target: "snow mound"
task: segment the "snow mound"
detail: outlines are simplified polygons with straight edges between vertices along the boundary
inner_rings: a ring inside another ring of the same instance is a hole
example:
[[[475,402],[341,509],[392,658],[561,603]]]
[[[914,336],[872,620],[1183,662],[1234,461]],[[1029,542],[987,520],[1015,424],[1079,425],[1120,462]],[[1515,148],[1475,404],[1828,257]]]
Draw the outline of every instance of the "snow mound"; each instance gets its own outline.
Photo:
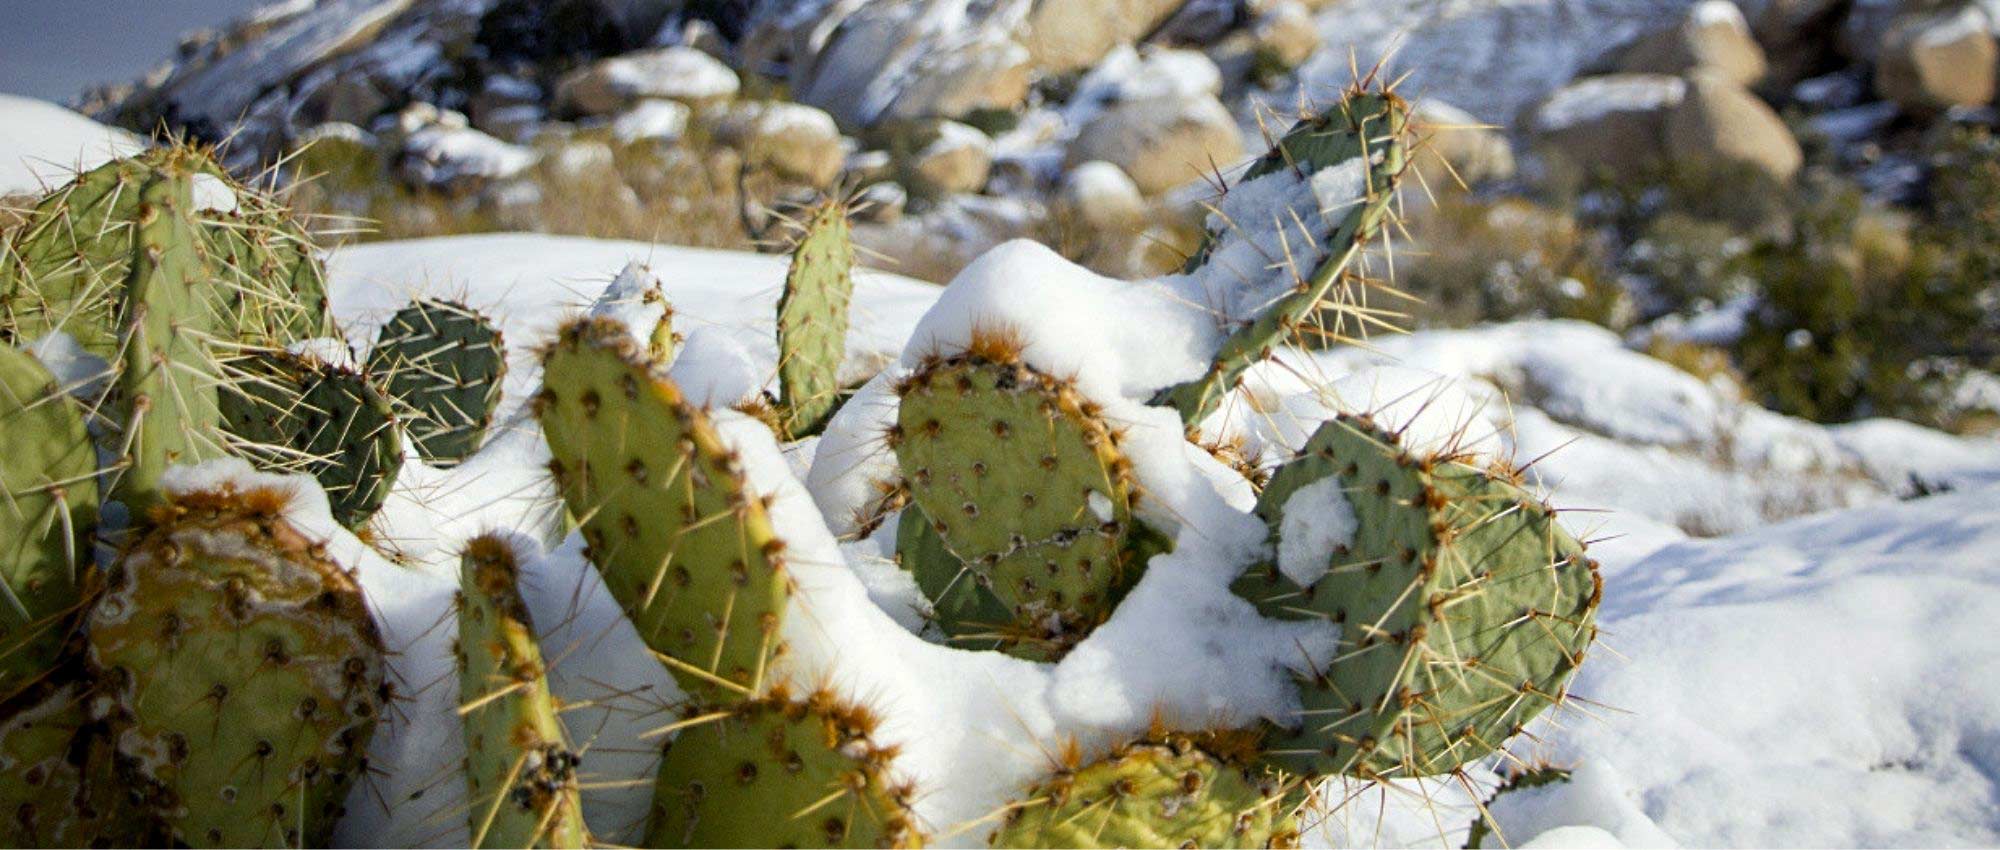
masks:
[[[32,98],[0,93],[0,195],[37,194],[68,182],[77,172],[89,170],[113,159],[129,156],[143,150],[146,144],[128,132],[100,124],[63,107]]]

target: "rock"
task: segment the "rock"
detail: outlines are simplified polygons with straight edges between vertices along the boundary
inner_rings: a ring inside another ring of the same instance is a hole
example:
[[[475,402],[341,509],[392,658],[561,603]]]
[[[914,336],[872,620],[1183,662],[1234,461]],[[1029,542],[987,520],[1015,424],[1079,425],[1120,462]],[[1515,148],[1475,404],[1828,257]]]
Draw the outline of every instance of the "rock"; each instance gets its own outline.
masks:
[[[1079,223],[1098,234],[1115,234],[1130,233],[1143,225],[1146,215],[1147,204],[1137,185],[1115,164],[1099,160],[1083,163],[1070,170],[1064,177],[1058,196],[1061,209]]]
[[[856,221],[877,224],[886,224],[898,221],[902,216],[908,202],[909,195],[907,190],[898,183],[884,181],[870,184],[858,194],[852,211]]]
[[[844,165],[844,170],[851,179],[858,183],[864,184],[893,179],[895,175],[895,158],[888,150],[856,150],[847,156]]]
[[[1067,149],[1067,161],[1073,165],[1100,159],[1116,165],[1128,174],[1144,194],[1159,194],[1230,165],[1244,154],[1244,142],[1232,115],[1214,96],[1207,95],[1185,100],[1175,97],[1155,97],[1113,105],[1081,128]]]
[[[1250,3],[1245,0],[1186,0],[1178,9],[1146,38],[1151,42],[1174,45],[1203,46],[1212,44],[1234,29],[1240,28],[1251,15]]]
[[[1254,22],[1251,27],[1256,65],[1263,71],[1274,73],[1288,72],[1304,64],[1320,48],[1323,39],[1310,11],[1298,0],[1283,0],[1270,5]]]
[[[1617,74],[1578,80],[1558,90],[1534,112],[1532,127],[1538,143],[1554,156],[1589,171],[1637,172],[1665,161],[1665,117],[1686,98],[1688,85],[1682,78],[1651,74]]]
[[[1426,171],[1426,178],[1433,187],[1448,185],[1455,179],[1441,169],[1430,171],[1439,159],[1450,166],[1450,172],[1469,186],[1512,178],[1516,164],[1507,135],[1498,128],[1486,126],[1471,114],[1438,100],[1425,98],[1414,104],[1412,112],[1420,131],[1428,140],[1426,147],[1428,153],[1418,153],[1414,165]]]
[[[1690,7],[1678,24],[1642,37],[1626,50],[1618,66],[1620,71],[1632,73],[1684,74],[1698,68],[1711,70],[1745,86],[1753,85],[1764,76],[1768,68],[1765,54],[1755,39],[1741,10],[1729,0],[1701,0]]]
[[[541,106],[534,104],[524,104],[488,110],[483,114],[483,120],[474,124],[481,131],[498,138],[518,143],[528,142],[542,129],[548,117],[546,112]]]
[[[856,223],[852,233],[855,245],[866,250],[860,255],[864,263],[921,279],[945,283],[984,252],[1010,239],[1031,237],[1047,213],[1039,204],[1019,199],[971,195],[955,196],[921,214],[904,216],[887,224]]]
[[[612,134],[621,142],[628,144],[644,141],[661,142],[678,140],[684,132],[692,113],[689,107],[676,101],[649,100],[641,102],[617,117],[612,123]]]
[[[823,110],[801,104],[774,101],[733,104],[715,123],[716,140],[741,152],[745,161],[752,166],[768,166],[788,177],[819,187],[828,187],[840,173],[847,153],[844,141],[833,118]]]
[[[514,177],[536,164],[540,156],[532,149],[508,143],[469,127],[462,114],[447,111],[437,112],[438,119],[425,124],[417,124],[422,112],[406,110],[406,117],[400,121],[404,130],[398,173],[408,182],[459,193],[476,191],[488,183]]]
[[[975,128],[955,122],[946,121],[939,124],[937,138],[917,154],[913,166],[917,175],[935,191],[950,194],[977,192],[984,187],[992,161],[992,140]]]
[[[1877,93],[1916,114],[1934,113],[1955,106],[1976,106],[1991,103],[1995,94],[1996,62],[2000,62],[1986,12],[1972,4],[1953,12],[1911,15],[1897,19],[1883,36],[1878,50],[1875,86]]]
[[[735,73],[713,57],[693,48],[677,46],[632,53],[601,60],[572,72],[557,83],[555,93],[556,111],[572,115],[607,115],[619,112],[644,99],[670,99],[698,107],[734,98],[741,85]]]
[[[996,12],[971,17],[956,27],[941,28],[926,14],[931,4],[911,0],[882,0],[858,6],[851,14],[817,24],[828,31],[821,48],[792,62],[790,79],[796,100],[828,110],[843,127],[858,130],[884,119],[961,118],[980,110],[1011,110],[1024,102],[1030,88],[1032,68],[1027,50],[1014,39],[1016,21]],[[810,31],[793,40],[812,42]]]
[[[1033,69],[1027,49],[1013,40],[985,39],[927,58],[906,87],[895,96],[883,117],[898,119],[942,118],[956,119],[987,111],[1012,111],[1024,104],[1032,85]]]
[[[544,93],[541,87],[530,81],[504,74],[493,74],[484,80],[479,90],[468,99],[465,110],[473,125],[488,133],[505,138],[513,137],[510,132],[503,132],[498,125],[503,125],[509,129],[518,129],[515,123],[520,107],[531,106],[538,112],[546,112],[542,108]]]
[[[1186,0],[1040,0],[1028,14],[1025,43],[1037,68],[1048,74],[1061,74],[1090,67],[1114,47],[1131,44],[1154,30],[1181,7]]]
[[[1789,182],[1802,165],[1803,155],[1798,142],[1778,115],[1766,104],[1734,80],[1717,72],[1699,71],[1688,78],[1685,98],[1666,116],[1665,140],[1672,159],[1684,166],[1707,169],[1719,164],[1753,168],[1781,184]]]
[[[359,125],[367,123],[392,106],[392,98],[367,76],[349,74],[329,75],[316,85],[301,87],[307,89],[307,94],[300,99],[299,114],[308,123],[346,123]]]

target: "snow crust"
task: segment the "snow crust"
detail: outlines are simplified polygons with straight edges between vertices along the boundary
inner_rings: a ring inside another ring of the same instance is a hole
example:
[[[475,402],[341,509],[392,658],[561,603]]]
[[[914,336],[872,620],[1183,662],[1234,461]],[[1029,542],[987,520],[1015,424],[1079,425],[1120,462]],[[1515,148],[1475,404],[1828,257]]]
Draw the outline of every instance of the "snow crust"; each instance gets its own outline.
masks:
[[[68,182],[76,173],[93,169],[106,162],[143,151],[145,143],[128,132],[100,124],[63,107],[32,98],[0,93],[0,196],[16,194],[38,194]]]

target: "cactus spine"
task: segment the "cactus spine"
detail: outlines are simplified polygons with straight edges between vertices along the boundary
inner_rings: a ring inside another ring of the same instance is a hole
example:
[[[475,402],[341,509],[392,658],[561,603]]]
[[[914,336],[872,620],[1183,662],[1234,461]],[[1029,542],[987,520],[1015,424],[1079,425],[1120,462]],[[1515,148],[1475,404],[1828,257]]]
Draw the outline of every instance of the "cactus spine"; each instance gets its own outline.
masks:
[[[6,434],[11,444],[0,456],[0,699],[41,676],[53,665],[94,568],[90,544],[97,508],[96,458],[82,419],[51,374],[29,355],[0,344],[0,433]]]
[[[384,392],[410,412],[406,431],[421,455],[435,465],[453,466],[478,450],[500,401],[506,369],[505,347],[501,333],[486,317],[462,305],[449,301],[426,300],[415,302],[394,315],[383,328],[369,359],[367,373],[377,377]]]
[[[1165,733],[1155,730],[1147,738],[1121,747],[1100,760],[1079,767],[1074,762],[1031,787],[1024,798],[1009,805],[1007,817],[989,841],[996,848],[1072,847],[1077,848],[1155,847],[1261,848],[1298,846],[1293,784],[1278,774],[1253,765],[1246,756],[1255,748],[1254,734],[1235,732],[1193,734]]]
[[[355,580],[283,516],[290,492],[224,489],[177,495],[156,510],[152,530],[128,549],[87,622],[87,659],[102,684],[95,711],[113,725],[118,755],[176,840],[195,846],[316,846],[325,844],[350,784],[363,772],[367,746],[387,698],[382,643]]]
[[[781,432],[795,437],[817,433],[834,410],[839,392],[839,371],[844,359],[854,257],[846,205],[829,199],[810,210],[793,251],[777,313]]]
[[[1273,619],[1326,619],[1342,626],[1340,654],[1332,664],[1299,677],[1301,713],[1272,743],[1275,762],[1304,775],[1344,774],[1371,779],[1446,774],[1493,752],[1540,711],[1557,703],[1595,635],[1594,613],[1602,588],[1595,566],[1546,506],[1531,498],[1506,471],[1473,466],[1466,458],[1415,451],[1367,417],[1344,415],[1321,426],[1298,457],[1277,470],[1257,509],[1280,536],[1304,524],[1335,521],[1325,506],[1344,502],[1354,515],[1351,541],[1320,552],[1279,541],[1280,563],[1239,579],[1237,590]]]
[[[894,780],[889,771],[895,752],[870,738],[878,721],[872,713],[823,691],[795,700],[780,686],[767,696],[715,711],[691,709],[692,715],[674,725],[679,728],[662,760],[646,847],[913,847],[923,842],[908,808],[913,789]]]
[[[766,669],[781,651],[778,631],[793,589],[784,568],[784,543],[774,532],[762,503],[749,492],[738,460],[707,420],[654,365],[624,324],[608,319],[582,319],[565,326],[544,355],[544,388],[534,405],[553,456],[551,467],[570,513],[581,523],[590,557],[648,645],[667,663],[683,686],[696,693],[755,694],[767,684]]]
[[[589,846],[575,770],[578,760],[558,719],[532,622],[517,587],[519,576],[515,552],[506,541],[490,535],[470,540],[462,556],[461,593],[458,606],[461,712],[467,749],[466,777],[469,785],[471,846],[505,848],[578,848]]]
[[[220,410],[234,449],[267,468],[312,474],[326,490],[334,518],[351,529],[364,525],[386,500],[404,459],[402,434],[390,402],[369,376],[343,367],[288,354],[267,352],[252,355],[230,364],[230,385],[220,396]]]

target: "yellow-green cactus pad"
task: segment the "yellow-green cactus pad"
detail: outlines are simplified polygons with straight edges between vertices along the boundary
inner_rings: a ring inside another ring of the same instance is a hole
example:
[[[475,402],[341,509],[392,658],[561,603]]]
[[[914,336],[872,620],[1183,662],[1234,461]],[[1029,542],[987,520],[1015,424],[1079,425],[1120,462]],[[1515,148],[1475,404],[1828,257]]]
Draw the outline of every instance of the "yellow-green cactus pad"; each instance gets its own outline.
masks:
[[[97,713],[114,727],[117,753],[177,841],[199,847],[321,846],[328,840],[351,784],[364,773],[366,748],[387,700],[383,646],[357,583],[283,516],[290,492],[222,489],[177,495],[154,513],[151,531],[128,548],[86,623],[88,660],[100,679]]]
[[[469,542],[462,556],[462,588],[458,606],[461,713],[467,750],[466,772],[472,848],[578,848],[589,846],[576,772],[578,760],[560,723],[533,625],[518,589],[519,573],[513,548],[500,539],[484,535]]]
[[[909,811],[912,789],[895,781],[889,771],[895,753],[870,739],[876,722],[870,713],[822,691],[797,701],[779,688],[770,697],[715,711],[694,708],[667,748],[660,769],[646,846],[663,848],[702,847],[914,847],[923,841]]]
[[[98,498],[96,454],[78,411],[47,370],[31,356],[0,343],[0,431],[11,444],[0,456],[0,699],[49,671],[80,605],[84,588],[94,570],[90,541],[95,526]]]
[[[845,354],[854,254],[845,204],[830,199],[809,211],[794,249],[777,313],[781,428],[785,434],[795,436],[817,433],[835,408],[840,389],[837,377]]]
[[[0,848],[59,848],[163,845],[166,840],[160,827],[114,770],[111,738],[106,724],[90,720],[85,704],[86,690],[75,684],[45,684],[0,708],[0,790]]]
[[[1512,472],[1407,449],[1396,435],[1363,416],[1343,415],[1322,425],[1297,458],[1278,469],[1257,508],[1273,529],[1282,562],[1254,570],[1235,586],[1267,616],[1284,619],[1325,619],[1341,627],[1340,652],[1332,662],[1298,677],[1302,710],[1272,742],[1272,757],[1285,768],[1308,775],[1343,774],[1373,779],[1445,774],[1491,753],[1541,711],[1557,703],[1595,636],[1594,614],[1602,589],[1595,565],[1547,507],[1523,490]],[[1312,526],[1349,521],[1343,513],[1351,510],[1352,540],[1333,546],[1320,563],[1286,569],[1286,539]]]
[[[666,661],[684,688],[705,693],[753,694],[769,684],[768,667],[781,650],[780,628],[793,588],[784,568],[784,543],[773,530],[761,500],[748,490],[738,457],[726,446],[703,411],[688,402],[620,323],[606,319],[581,319],[566,326],[544,355],[544,387],[534,405],[553,457],[550,464],[571,515],[582,525],[588,555],[648,646]]]
[[[1260,848],[1297,846],[1298,831],[1290,785],[1279,774],[1251,765],[1235,754],[1237,732],[1217,735],[1159,735],[1122,747],[1100,760],[1081,767],[1071,767],[1033,785],[1024,797],[1010,804],[1003,825],[991,836],[990,846],[1001,848]]]

